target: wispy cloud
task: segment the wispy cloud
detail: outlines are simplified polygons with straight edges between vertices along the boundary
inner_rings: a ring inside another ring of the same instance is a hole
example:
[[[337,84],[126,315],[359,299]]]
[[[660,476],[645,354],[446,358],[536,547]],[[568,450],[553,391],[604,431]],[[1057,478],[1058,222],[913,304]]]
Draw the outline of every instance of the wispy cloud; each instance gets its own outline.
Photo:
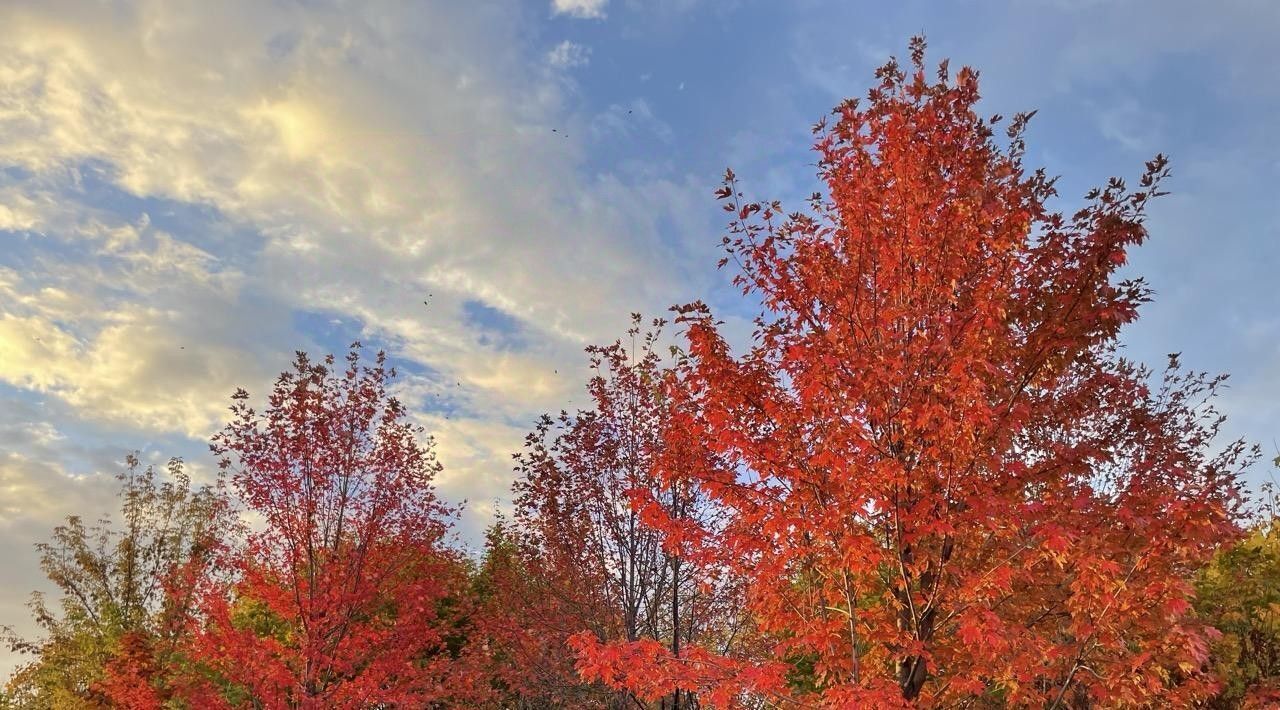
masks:
[[[561,69],[568,69],[588,65],[590,60],[590,48],[565,39],[548,52],[547,59],[551,66]]]
[[[590,19],[603,19],[605,15],[605,10],[608,0],[552,0],[551,6],[553,14],[562,14],[577,18]]]

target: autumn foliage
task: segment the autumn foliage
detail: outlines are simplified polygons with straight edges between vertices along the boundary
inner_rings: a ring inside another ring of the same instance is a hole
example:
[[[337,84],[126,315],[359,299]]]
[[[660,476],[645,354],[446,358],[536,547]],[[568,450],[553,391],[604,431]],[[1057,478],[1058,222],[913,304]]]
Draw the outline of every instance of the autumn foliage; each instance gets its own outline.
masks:
[[[656,473],[663,480],[697,486],[731,513],[723,530],[702,530],[692,556],[723,565],[748,581],[748,614],[775,639],[771,653],[744,666],[694,654],[671,660],[640,646],[624,652],[588,645],[582,666],[588,675],[647,690],[695,681],[713,697],[833,706],[960,705],[982,699],[1014,706],[1183,705],[1212,692],[1212,679],[1204,673],[1210,632],[1190,614],[1191,575],[1234,530],[1240,445],[1210,453],[1219,420],[1206,403],[1221,381],[1179,370],[1175,356],[1161,378],[1120,356],[1115,337],[1150,294],[1141,281],[1118,280],[1128,250],[1144,241],[1143,214],[1167,173],[1164,157],[1148,163],[1135,191],[1114,179],[1069,218],[1051,210],[1053,179],[1023,166],[1025,114],[1011,120],[1003,144],[976,111],[977,75],[969,69],[929,76],[917,41],[908,67],[886,64],[866,102],[848,101],[816,129],[820,174],[828,189],[803,211],[784,216],[780,205],[744,201],[730,172],[719,195],[734,218],[725,243],[743,291],[764,303],[750,349],[736,356],[701,303],[679,309],[690,351],[669,391],[673,409],[670,442],[694,439],[715,453],[714,459],[679,457],[689,445],[670,446]],[[796,659],[804,659],[805,678],[795,677]]]
[[[372,367],[360,364],[358,347],[348,357],[345,369],[335,371],[333,357],[315,365],[300,353],[293,370],[279,377],[264,413],[249,407],[247,392],[236,393],[232,421],[212,444],[243,504],[262,524],[224,552],[228,581],[210,580],[200,592],[200,612],[192,616],[191,658],[205,679],[192,687],[196,703],[307,708],[366,707],[373,701],[417,706],[465,696],[469,686],[450,640],[464,577],[460,560],[443,544],[454,512],[438,500],[430,483],[440,466],[417,438],[421,430],[405,422],[405,409],[385,391],[390,374],[380,354]]]
[[[119,515],[90,524],[74,514],[53,532],[52,541],[36,545],[44,573],[62,594],[55,607],[42,594],[34,594],[29,608],[46,637],[33,642],[6,632],[12,649],[34,655],[33,661],[17,670],[7,684],[4,702],[15,707],[100,707],[113,701],[142,709],[167,699],[165,685],[181,664],[180,651],[186,639],[182,623],[192,611],[195,600],[183,582],[192,581],[207,570],[222,537],[238,528],[223,491],[215,486],[194,486],[181,459],[171,459],[165,467],[143,466],[137,454],[129,454],[118,478]]]
[[[1216,707],[1273,702],[1280,684],[1275,517],[1246,537],[1240,473],[1255,457],[1241,442],[1223,444],[1214,399],[1225,379],[1183,369],[1175,352],[1159,372],[1126,358],[1118,337],[1153,291],[1124,272],[1128,253],[1146,239],[1145,217],[1170,171],[1163,155],[1150,160],[1134,187],[1113,178],[1065,215],[1050,175],[1024,165],[1029,115],[982,118],[976,72],[925,67],[923,40],[914,40],[907,65],[885,64],[865,99],[844,102],[814,130],[822,190],[799,212],[748,199],[731,171],[717,195],[731,220],[723,245],[746,303],[760,311],[748,343],[740,343],[703,302],[676,307],[677,343],[665,355],[659,320],[646,329],[637,315],[625,340],[587,350],[592,369],[586,408],[538,419],[516,460],[510,511],[490,526],[482,554],[468,556],[450,531],[459,511],[437,497],[434,446],[390,392],[395,374],[380,352],[370,364],[356,343],[344,363],[299,354],[257,410],[244,390],[234,394],[231,421],[211,442],[222,468],[216,484],[193,493],[178,462],[162,486],[132,458],[122,493],[123,533],[70,520],[41,551],[44,568],[67,596],[59,613],[37,597],[32,606],[49,638],[9,641],[37,658],[12,678],[3,701],[15,707],[488,708]]]
[[[1197,591],[1196,607],[1202,617],[1221,633],[1211,646],[1211,666],[1218,673],[1222,687],[1206,707],[1215,709],[1275,707],[1280,704],[1280,517],[1273,483],[1262,485],[1267,499],[1249,535],[1237,544],[1220,550],[1211,563],[1201,570],[1196,581]]]
[[[567,639],[580,632],[600,641],[639,641],[676,649],[695,640],[722,644],[730,640],[718,634],[734,625],[736,606],[732,588],[717,584],[707,570],[681,560],[664,530],[646,524],[646,512],[652,505],[667,514],[711,524],[716,511],[682,487],[663,486],[651,473],[663,446],[669,411],[662,389],[667,370],[656,346],[663,323],[657,320],[645,331],[637,314],[627,340],[587,349],[595,376],[589,380],[590,408],[541,419],[518,456],[513,518],[492,530],[483,575],[500,613],[487,615],[486,622],[504,628],[497,643],[507,656],[508,680],[526,697],[539,697],[556,706],[633,704],[631,693],[583,683],[576,669],[576,654]]]

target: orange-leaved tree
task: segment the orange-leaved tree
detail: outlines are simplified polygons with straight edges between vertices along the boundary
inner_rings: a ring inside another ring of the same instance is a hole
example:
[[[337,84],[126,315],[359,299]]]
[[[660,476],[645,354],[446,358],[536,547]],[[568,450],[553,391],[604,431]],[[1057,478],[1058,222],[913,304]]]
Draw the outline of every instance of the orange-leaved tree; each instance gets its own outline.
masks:
[[[229,544],[224,554],[233,579],[208,582],[200,591],[199,613],[192,617],[191,659],[198,672],[186,684],[187,697],[198,706],[323,708],[386,705],[424,707],[434,703],[470,699],[479,682],[469,674],[457,621],[466,574],[461,559],[444,544],[455,513],[438,499],[431,482],[440,469],[429,446],[419,440],[420,429],[405,421],[407,411],[386,391],[392,372],[380,352],[372,366],[361,363],[356,343],[342,368],[335,367],[332,355],[319,365],[300,352],[292,370],[280,375],[262,413],[250,407],[244,390],[234,395],[233,419],[212,445],[254,524],[242,544]]]
[[[696,646],[674,655],[649,646],[600,643],[586,635],[575,637],[582,673],[656,699],[674,685],[701,688],[706,703],[728,707],[751,698],[781,705],[851,707],[994,705],[1068,707],[1187,703],[1212,691],[1205,665],[1209,631],[1190,614],[1193,573],[1221,542],[1237,535],[1238,471],[1250,455],[1240,443],[1211,449],[1220,421],[1209,401],[1222,380],[1181,370],[1174,355],[1161,378],[1120,355],[1116,337],[1151,294],[1142,281],[1118,278],[1128,250],[1145,239],[1144,211],[1168,172],[1163,156],[1150,162],[1135,190],[1114,178],[1070,217],[1051,210],[1055,180],[1023,166],[1025,114],[1011,120],[1004,143],[976,112],[978,77],[972,70],[926,72],[923,40],[914,40],[910,66],[884,65],[866,101],[848,100],[814,130],[826,195],[815,194],[807,211],[784,215],[780,204],[747,202],[729,173],[718,195],[733,215],[725,258],[741,268],[735,282],[764,305],[750,349],[735,355],[703,304],[679,308],[689,353],[669,391],[672,423],[657,471],[663,481],[695,486],[729,512],[719,529],[689,530],[686,521],[656,522],[687,537],[691,556],[732,570],[748,584],[747,607],[760,631],[773,639],[770,652],[754,659],[728,658]]]

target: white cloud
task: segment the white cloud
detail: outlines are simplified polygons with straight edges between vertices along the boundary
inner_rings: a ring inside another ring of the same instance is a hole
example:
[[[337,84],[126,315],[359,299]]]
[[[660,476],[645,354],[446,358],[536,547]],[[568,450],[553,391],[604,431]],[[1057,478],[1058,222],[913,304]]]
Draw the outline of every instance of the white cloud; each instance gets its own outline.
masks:
[[[608,0],[552,0],[551,6],[553,14],[566,14],[572,17],[587,19],[602,19],[606,16],[604,10]]]
[[[568,69],[587,65],[590,60],[590,48],[580,45],[568,40],[564,40],[555,46],[547,55],[547,59],[551,66],[561,69]]]
[[[227,396],[247,379],[263,380],[262,353],[231,346],[220,337],[227,334],[215,321],[238,296],[242,274],[233,270],[214,270],[216,258],[163,232],[126,225],[110,228],[95,222],[69,234],[93,247],[85,252],[75,252],[76,243],[62,242],[69,255],[86,261],[47,262],[39,274],[23,274],[0,266],[0,290],[5,305],[0,307],[0,383],[55,396],[73,407],[82,419],[155,431],[172,431],[201,439],[216,430],[222,420]],[[243,313],[245,332],[253,331],[249,313]]]
[[[454,68],[419,49],[431,43],[401,34],[402,27],[457,25],[455,17],[379,23],[354,36],[333,20],[306,31],[285,60],[272,61],[260,47],[296,23],[282,12],[229,28],[222,52],[207,52],[199,38],[220,25],[177,20],[160,6],[133,28],[87,18],[71,28],[55,17],[18,16],[5,55],[13,72],[27,66],[27,84],[5,87],[7,105],[19,106],[21,118],[6,122],[0,159],[40,172],[89,160],[107,162],[118,184],[133,193],[213,205],[263,232],[263,266],[280,270],[277,285],[297,301],[343,310],[353,300],[376,306],[369,314],[393,331],[407,314],[390,303],[418,304],[415,293],[371,293],[366,287],[390,281],[438,288],[454,299],[478,298],[556,336],[576,341],[594,335],[628,308],[583,262],[631,272],[621,284],[647,284],[652,294],[668,284],[641,277],[661,273],[660,265],[638,256],[617,205],[583,215],[581,196],[592,189],[575,174],[579,148],[571,141],[553,140],[547,128],[559,124],[562,100],[557,82],[541,80],[498,43],[451,35],[451,54],[491,55],[491,64],[468,64],[469,88],[459,91]],[[558,296],[567,290],[580,295],[569,303]]]
[[[576,352],[582,342],[610,336],[635,306],[664,305],[679,288],[630,227],[632,206],[594,198],[595,186],[577,177],[578,145],[548,132],[561,121],[562,87],[531,72],[500,31],[496,37],[438,30],[427,39],[406,28],[463,27],[471,21],[446,9],[420,9],[418,18],[300,16],[274,6],[243,20],[233,12],[197,19],[159,4],[139,11],[132,26],[110,13],[69,23],[63,13],[11,13],[0,65],[21,80],[1,88],[6,114],[0,161],[45,174],[89,161],[105,162],[118,185],[133,194],[213,205],[228,217],[245,222],[261,235],[259,243],[228,245],[236,251],[259,249],[247,278],[270,290],[283,305],[354,315],[372,332],[403,344],[405,351],[460,378],[485,359],[496,368],[498,354],[479,353],[455,317],[460,303],[474,299],[508,312],[537,334],[529,366]],[[283,58],[274,58],[263,48],[289,31],[297,35]],[[571,43],[555,55],[570,63],[586,59]],[[435,292],[433,311],[421,308],[421,292]],[[501,393],[529,402],[527,387]],[[468,76],[466,88],[458,88],[458,74]]]

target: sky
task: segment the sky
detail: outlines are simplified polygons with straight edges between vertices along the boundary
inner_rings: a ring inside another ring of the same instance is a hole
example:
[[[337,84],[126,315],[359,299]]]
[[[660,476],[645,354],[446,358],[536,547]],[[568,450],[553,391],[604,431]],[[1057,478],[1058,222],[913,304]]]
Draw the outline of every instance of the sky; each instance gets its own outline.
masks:
[[[1038,109],[1028,137],[1028,162],[1060,175],[1061,209],[1072,211],[1088,189],[1114,175],[1134,179],[1157,151],[1172,156],[1171,195],[1151,206],[1149,242],[1131,254],[1130,275],[1146,276],[1158,295],[1122,337],[1130,357],[1159,366],[1176,350],[1190,368],[1233,375],[1220,403],[1230,435],[1259,443],[1270,457],[1280,434],[1280,199],[1280,142],[1274,133],[1280,110],[1280,3],[1257,1],[956,0],[948,3],[709,0],[564,0],[457,2],[7,0],[0,9],[0,624],[31,632],[23,604],[43,584],[33,547],[68,513],[93,519],[114,509],[114,474],[132,449],[154,463],[181,455],[199,481],[214,470],[207,446],[238,386],[260,396],[297,351],[343,354],[352,340],[385,351],[401,374],[395,391],[436,439],[442,496],[467,506],[457,537],[470,546],[507,497],[512,457],[539,413],[584,404],[585,345],[619,338],[634,311],[660,318],[672,304],[703,298],[741,335],[753,314],[716,266],[724,219],[711,193],[731,166],[750,195],[797,205],[815,188],[810,126],[843,98],[865,94],[875,69],[918,33],[928,36],[930,58],[980,70],[984,114]],[[1253,485],[1272,475],[1260,465],[1248,473]],[[16,660],[0,652],[0,673]]]

